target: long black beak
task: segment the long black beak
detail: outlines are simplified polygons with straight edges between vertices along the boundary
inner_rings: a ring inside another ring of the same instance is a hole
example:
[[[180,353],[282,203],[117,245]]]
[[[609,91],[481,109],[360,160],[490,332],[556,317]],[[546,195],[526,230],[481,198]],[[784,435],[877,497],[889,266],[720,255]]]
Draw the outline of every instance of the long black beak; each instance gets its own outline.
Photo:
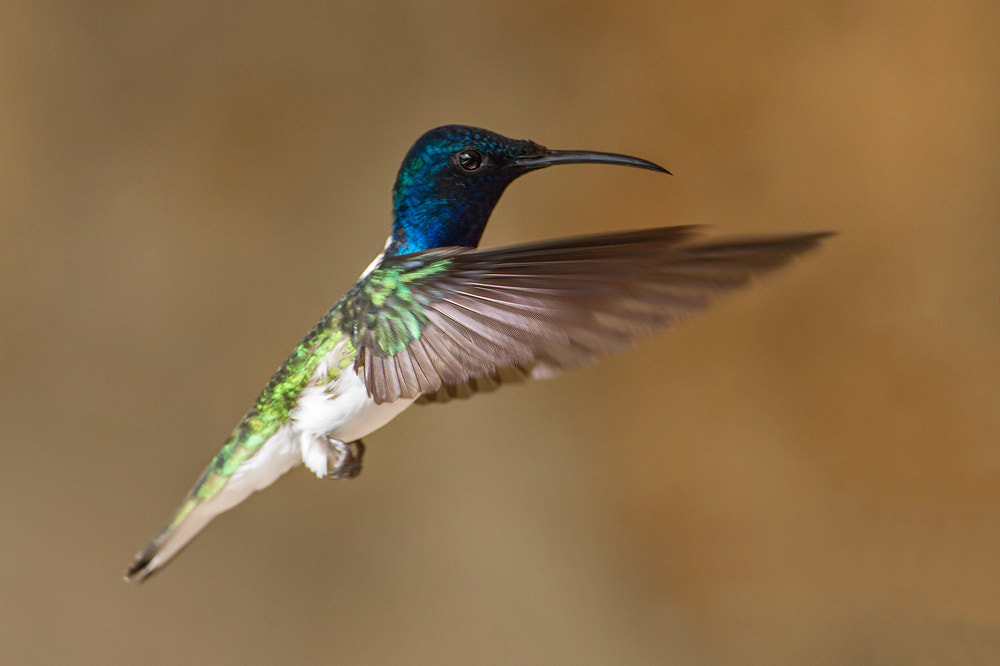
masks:
[[[670,174],[666,169],[652,162],[635,157],[619,154],[590,151],[566,151],[543,149],[537,154],[523,156],[515,159],[513,164],[527,170],[533,170],[560,164],[585,163],[600,163],[635,167]]]

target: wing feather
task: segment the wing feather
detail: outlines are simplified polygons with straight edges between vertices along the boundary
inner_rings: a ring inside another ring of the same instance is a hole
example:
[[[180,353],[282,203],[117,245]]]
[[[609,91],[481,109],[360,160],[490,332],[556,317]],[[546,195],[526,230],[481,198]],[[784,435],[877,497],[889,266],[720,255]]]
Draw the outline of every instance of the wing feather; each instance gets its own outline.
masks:
[[[591,364],[599,356],[629,348],[640,339],[710,305],[717,295],[744,286],[754,277],[788,263],[793,256],[817,246],[827,233],[815,233],[691,243],[692,227],[671,227],[569,239],[482,251],[469,248],[446,248],[386,259],[356,289],[354,308],[362,325],[349,332],[360,352],[357,366],[372,397],[379,403],[402,398],[422,398],[421,402],[438,402],[496,388],[501,383],[555,375],[563,368]]]

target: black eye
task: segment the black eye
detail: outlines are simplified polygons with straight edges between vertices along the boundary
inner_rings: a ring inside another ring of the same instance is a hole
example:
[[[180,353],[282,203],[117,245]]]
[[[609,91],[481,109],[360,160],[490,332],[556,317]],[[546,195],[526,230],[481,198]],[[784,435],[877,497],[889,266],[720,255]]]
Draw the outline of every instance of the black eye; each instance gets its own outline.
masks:
[[[481,151],[471,148],[467,148],[456,153],[455,158],[458,165],[462,170],[471,173],[479,170],[485,162],[485,156]]]

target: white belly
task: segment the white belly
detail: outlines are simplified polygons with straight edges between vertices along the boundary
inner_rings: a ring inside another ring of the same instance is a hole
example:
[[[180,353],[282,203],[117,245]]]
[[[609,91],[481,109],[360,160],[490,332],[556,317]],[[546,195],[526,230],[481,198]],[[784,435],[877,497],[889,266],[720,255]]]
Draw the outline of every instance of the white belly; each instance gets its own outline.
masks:
[[[343,371],[332,385],[307,387],[300,396],[291,416],[297,428],[308,433],[332,438],[342,442],[351,442],[363,437],[384,425],[413,403],[415,399],[402,399],[378,405],[368,396],[365,386],[353,369],[349,367]]]

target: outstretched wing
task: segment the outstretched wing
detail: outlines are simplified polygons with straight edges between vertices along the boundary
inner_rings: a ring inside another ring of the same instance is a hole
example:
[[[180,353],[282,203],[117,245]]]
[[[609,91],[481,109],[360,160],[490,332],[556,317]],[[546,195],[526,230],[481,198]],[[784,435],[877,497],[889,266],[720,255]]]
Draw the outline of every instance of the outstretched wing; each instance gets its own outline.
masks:
[[[441,400],[495,387],[502,380],[551,376],[563,368],[591,364],[598,356],[626,349],[639,339],[709,305],[716,295],[747,284],[752,277],[784,265],[795,255],[814,247],[829,233],[815,233],[691,243],[692,227],[668,227],[485,250],[446,248],[387,258],[346,296],[348,331],[358,352],[355,368],[377,403],[423,396],[425,400]]]

